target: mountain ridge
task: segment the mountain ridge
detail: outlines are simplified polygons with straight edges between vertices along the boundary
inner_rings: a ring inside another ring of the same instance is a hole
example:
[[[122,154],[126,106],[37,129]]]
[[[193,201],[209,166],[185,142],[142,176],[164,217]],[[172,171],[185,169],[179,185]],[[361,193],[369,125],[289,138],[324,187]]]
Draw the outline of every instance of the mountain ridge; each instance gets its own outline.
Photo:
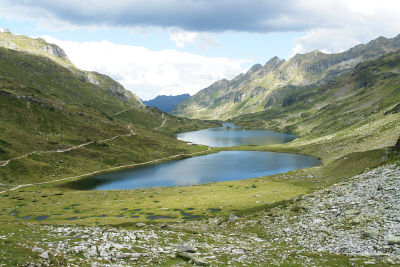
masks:
[[[164,95],[159,95],[153,99],[145,101],[142,101],[142,103],[148,106],[152,106],[156,107],[164,112],[169,113],[174,107],[176,105],[189,98],[191,96],[188,94],[182,94],[180,95],[168,95],[170,96]]]
[[[276,103],[276,91],[285,86],[306,86],[315,83],[323,83],[351,70],[358,64],[367,60],[378,58],[388,53],[396,51],[400,48],[400,35],[393,38],[380,37],[367,43],[355,46],[344,52],[332,54],[326,54],[316,50],[303,54],[297,54],[288,60],[281,59],[274,57],[267,61],[264,65],[258,64],[253,65],[246,73],[240,74],[231,80],[223,79],[212,84],[178,105],[172,110],[171,114],[179,116],[191,118],[212,119],[228,119],[242,114],[258,112],[270,107]]]
[[[117,96],[122,100],[131,102],[131,104],[138,106],[143,106],[139,98],[132,92],[126,89],[119,83],[108,76],[94,71],[89,71],[81,70],[74,65],[69,59],[64,50],[55,44],[48,43],[42,38],[32,38],[22,35],[17,35],[13,34],[9,31],[2,31],[0,34],[0,47],[28,53],[33,55],[42,56],[51,60],[69,69],[76,74],[78,74],[82,79],[100,87],[111,95]]]

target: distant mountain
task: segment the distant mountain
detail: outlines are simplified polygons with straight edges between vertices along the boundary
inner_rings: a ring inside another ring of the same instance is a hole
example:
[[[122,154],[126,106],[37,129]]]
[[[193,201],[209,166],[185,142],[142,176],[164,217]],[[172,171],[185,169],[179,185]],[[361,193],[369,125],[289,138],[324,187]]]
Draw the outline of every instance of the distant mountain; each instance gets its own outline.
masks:
[[[281,89],[293,86],[305,86],[317,83],[321,84],[351,70],[360,63],[367,60],[376,59],[390,52],[397,51],[400,47],[400,35],[391,39],[380,37],[366,44],[361,44],[341,53],[331,54],[327,54],[317,51],[304,54],[298,54],[288,60],[284,60],[277,57],[270,59],[265,65],[257,64],[248,70],[245,74],[241,74],[231,80],[223,79],[202,90],[187,100],[177,105],[171,112],[171,114],[189,118],[212,119],[228,119],[242,114],[258,112],[270,108],[280,102],[278,98],[286,97],[288,90],[285,90],[285,95],[282,95]]]
[[[180,95],[172,96],[160,95],[155,98],[151,100],[146,101],[142,101],[145,105],[149,106],[153,106],[167,113],[169,113],[174,107],[176,105],[189,98],[191,96],[188,94],[182,94]]]

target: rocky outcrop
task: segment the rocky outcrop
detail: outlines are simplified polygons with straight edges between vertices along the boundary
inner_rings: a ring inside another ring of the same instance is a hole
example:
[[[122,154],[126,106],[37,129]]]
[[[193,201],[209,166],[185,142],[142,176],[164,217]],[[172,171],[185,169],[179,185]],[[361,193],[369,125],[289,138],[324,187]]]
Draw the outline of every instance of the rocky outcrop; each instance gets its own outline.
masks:
[[[42,38],[33,39],[26,36],[20,35],[15,35],[8,31],[0,32],[0,46],[6,48],[30,53],[35,55],[44,56],[49,58],[66,67],[71,67],[73,65],[68,58],[64,50],[57,45],[48,43]]]
[[[399,137],[395,145],[395,149],[399,151],[400,151],[400,137]]]
[[[43,53],[48,55],[51,57],[56,57],[61,59],[65,61],[69,61],[69,60],[65,51],[58,46],[54,44],[50,44],[45,41],[44,39],[40,38],[36,39],[41,43],[44,45],[40,48]]]
[[[140,106],[144,106],[141,101],[136,95],[131,92],[127,90],[120,84],[106,75],[95,72],[83,72],[83,79],[88,82],[97,86],[106,91],[111,95],[112,95],[116,96],[122,100],[127,101],[132,101],[135,105]]]

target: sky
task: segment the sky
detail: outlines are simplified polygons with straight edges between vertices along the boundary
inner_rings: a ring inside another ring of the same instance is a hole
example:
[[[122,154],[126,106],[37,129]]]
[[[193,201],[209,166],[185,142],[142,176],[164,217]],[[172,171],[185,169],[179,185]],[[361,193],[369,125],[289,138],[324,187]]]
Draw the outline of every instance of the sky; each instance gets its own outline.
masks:
[[[400,1],[395,0],[184,0],[44,0],[0,0],[0,28],[6,28],[15,34],[21,34],[36,38],[41,37],[63,48],[72,62],[81,69],[95,71],[108,75],[146,101],[160,94],[173,95],[188,93],[192,95],[216,81],[225,78],[230,79],[243,72],[256,63],[264,64],[274,56],[287,59],[296,54],[319,50],[326,53],[336,53],[346,50],[355,45],[367,42],[380,36],[391,38],[400,34]]]

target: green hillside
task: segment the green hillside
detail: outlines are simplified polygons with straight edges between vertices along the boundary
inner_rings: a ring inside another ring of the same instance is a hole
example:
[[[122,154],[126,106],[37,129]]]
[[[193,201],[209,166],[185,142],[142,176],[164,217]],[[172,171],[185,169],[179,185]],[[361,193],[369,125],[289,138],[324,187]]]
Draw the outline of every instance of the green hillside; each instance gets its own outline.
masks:
[[[107,76],[92,72],[84,72],[71,65],[66,67],[48,57],[36,55],[4,48],[0,48],[0,166],[0,182],[4,188],[25,182],[38,182],[67,177],[135,162],[137,163],[193,151],[204,150],[204,147],[189,147],[183,142],[178,141],[173,137],[173,133],[207,127],[216,124],[172,117],[156,109],[145,107],[135,95]],[[28,41],[30,45],[44,42],[20,36]],[[158,127],[165,121],[164,126]]]
[[[351,70],[358,64],[367,60],[376,59],[385,54],[396,51],[400,48],[400,35],[392,39],[380,37],[364,45],[358,45],[344,52],[335,54],[327,54],[317,51],[304,54],[298,54],[286,61],[275,57],[270,60],[263,66],[259,64],[254,65],[247,73],[241,74],[229,81],[225,79],[217,82],[207,88],[202,90],[190,98],[175,107],[171,114],[190,118],[211,119],[228,119],[239,115],[267,110],[279,104],[281,92],[282,88],[293,86],[304,86],[316,83],[324,83],[337,77]]]
[[[400,109],[400,53],[395,51],[376,60],[368,61],[359,64],[351,71],[324,84],[301,87],[286,87],[281,89],[276,105],[265,111],[238,116],[232,120],[246,128],[262,128],[295,133],[303,137],[289,145],[295,147],[304,152],[313,151],[317,156],[330,159],[339,157],[352,152],[369,150],[393,146],[400,134]]]
[[[215,123],[171,116],[155,108],[146,107],[131,93],[107,76],[79,70],[74,66],[52,60],[51,55],[0,48],[0,264],[7,266],[291,266],[396,266],[400,264],[400,237],[399,230],[400,203],[398,194],[400,170],[400,53],[369,49],[374,60],[366,60],[320,81],[321,75],[304,84],[288,84],[277,87],[269,96],[274,100],[259,112],[234,117],[232,121],[246,128],[268,129],[296,133],[300,137],[289,143],[267,146],[240,146],[224,148],[208,148],[204,146],[189,146],[173,137],[173,133],[215,126]],[[265,177],[178,187],[159,187],[131,190],[87,191],[74,189],[65,183],[94,172],[114,170],[119,167],[215,152],[222,150],[252,150],[297,153],[318,157],[323,165]],[[252,81],[264,67],[256,66],[249,73],[235,80],[238,84]],[[231,86],[232,82],[220,81],[205,91],[211,95]],[[354,48],[366,57],[369,45]],[[42,40],[27,39],[36,46]],[[383,44],[394,40],[378,39]]]

